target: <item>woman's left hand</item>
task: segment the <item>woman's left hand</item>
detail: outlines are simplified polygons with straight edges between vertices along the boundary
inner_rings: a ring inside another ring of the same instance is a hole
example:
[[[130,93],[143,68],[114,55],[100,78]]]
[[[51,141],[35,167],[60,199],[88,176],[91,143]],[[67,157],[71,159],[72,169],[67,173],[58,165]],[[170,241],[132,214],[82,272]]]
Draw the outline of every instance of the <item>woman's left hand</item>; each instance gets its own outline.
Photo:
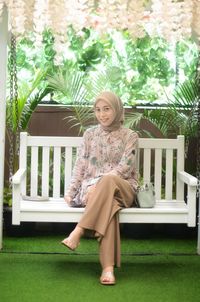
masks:
[[[88,200],[95,190],[96,186],[96,184],[93,185],[89,187],[85,196],[82,202],[83,202],[84,205],[86,205],[88,201]]]
[[[65,195],[64,198],[65,202],[69,205],[71,205],[72,198],[68,195]]]

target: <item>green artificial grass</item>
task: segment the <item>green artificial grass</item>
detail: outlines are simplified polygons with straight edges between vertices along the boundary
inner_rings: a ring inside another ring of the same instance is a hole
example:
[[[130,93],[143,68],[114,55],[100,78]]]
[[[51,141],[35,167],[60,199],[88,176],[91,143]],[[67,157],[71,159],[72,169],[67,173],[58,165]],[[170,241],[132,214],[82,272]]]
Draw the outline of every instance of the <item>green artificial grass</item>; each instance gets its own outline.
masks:
[[[170,256],[166,255],[146,256],[123,256],[122,269],[116,269],[117,285],[110,287],[102,286],[98,281],[100,270],[98,259],[96,255],[44,254],[18,254],[0,253],[0,301],[14,302],[40,301],[44,302],[67,301],[71,302],[86,301],[123,301],[130,302],[134,301],[141,302],[147,301],[172,302],[180,301],[185,302],[191,301],[196,302],[200,300],[200,288],[199,284],[200,276],[200,258],[197,256]]]
[[[134,301],[141,302],[191,302],[200,302],[200,288],[199,284],[200,276],[200,257],[196,255],[196,239],[193,235],[185,239],[180,236],[160,236],[153,234],[142,239],[136,238],[132,238],[125,233],[122,234],[121,246],[122,256],[122,267],[115,270],[117,282],[116,286],[102,286],[99,282],[99,278],[101,270],[98,258],[98,244],[95,239],[87,238],[83,238],[79,247],[75,252],[70,251],[59,243],[64,237],[64,233],[50,235],[49,232],[32,233],[34,234],[23,236],[24,235],[15,236],[5,235],[3,242],[3,248],[0,254],[0,301],[3,302],[66,302],[93,301],[110,302],[115,301],[130,302]]]
[[[45,236],[39,235],[41,236],[25,237],[8,237],[4,239],[3,244],[3,252],[9,252],[38,253],[51,253],[76,254],[85,255],[89,254],[91,255],[98,254],[98,244],[96,240],[88,238],[83,238],[80,245],[76,251],[72,252],[60,244],[61,240],[65,238],[60,235],[49,235]],[[151,254],[187,254],[196,255],[196,241],[193,239],[182,239],[160,238],[139,239],[121,238],[121,251],[123,255],[135,255],[142,254],[140,255]]]
[[[82,238],[81,243],[77,250],[73,252],[61,245],[60,241],[73,229],[73,225],[62,228],[55,224],[45,224],[35,225],[24,224],[24,226],[5,232],[3,240],[3,248],[0,252],[0,302],[77,302],[82,301],[93,302],[110,302],[114,301],[131,302],[200,302],[200,258],[196,253],[196,230],[174,226],[131,226],[122,226],[121,233],[122,268],[115,270],[117,282],[115,286],[103,286],[98,282],[101,271],[98,256],[98,244],[95,239],[87,238]]]

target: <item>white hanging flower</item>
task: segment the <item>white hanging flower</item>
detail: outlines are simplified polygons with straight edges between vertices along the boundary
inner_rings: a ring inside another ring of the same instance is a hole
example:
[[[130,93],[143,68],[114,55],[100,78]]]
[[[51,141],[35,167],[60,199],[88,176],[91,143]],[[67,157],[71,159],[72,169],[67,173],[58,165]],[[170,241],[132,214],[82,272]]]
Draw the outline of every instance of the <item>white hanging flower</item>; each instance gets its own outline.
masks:
[[[4,4],[4,0],[0,0],[0,20],[1,22],[1,18],[3,10]]]
[[[142,20],[144,13],[144,0],[133,1],[123,0],[118,1],[110,0],[102,0],[98,2],[98,7],[96,11],[96,15],[93,16],[91,24],[98,32],[103,33],[108,30],[112,29],[116,29],[121,30],[128,29],[132,35],[132,36],[136,37],[144,35],[144,29],[142,26]]]
[[[121,30],[128,30],[133,38],[139,38],[144,36],[146,31],[151,35],[158,35],[170,41],[177,41],[183,37],[191,36],[192,30],[200,38],[200,0],[153,0],[150,2],[143,0],[53,0],[0,0],[0,17],[4,5],[7,5],[9,16],[9,28],[18,38],[26,35],[30,32],[34,33],[36,42],[35,45],[41,48],[43,31],[47,28],[51,30],[55,39],[55,48],[58,58],[55,59],[59,61],[62,56],[62,52],[67,42],[67,26],[72,25],[77,32],[81,31],[84,27],[93,28],[101,35],[114,29]],[[148,4],[148,11],[146,10]]]
[[[27,0],[26,2],[25,0],[26,4],[24,8],[25,20],[25,30],[26,34],[30,34],[29,33],[34,31],[33,23],[34,23],[33,17],[34,11],[34,6],[35,0],[29,0],[27,6]]]
[[[188,36],[191,32],[192,14],[193,0],[183,0],[180,2],[178,2],[171,0],[166,1],[162,0],[152,0],[152,12],[151,16],[152,26],[154,26],[154,30],[152,32],[163,37],[169,41],[176,41],[180,39],[184,36]]]
[[[25,13],[25,9],[26,1],[28,0],[20,0],[16,1],[12,0],[5,1],[8,8],[9,14],[9,19],[10,21],[9,26],[10,26],[9,28],[17,38],[24,35],[25,29],[25,22],[26,18]]]
[[[33,20],[33,28],[35,39],[35,46],[37,47],[41,47],[42,45],[42,34],[45,28],[46,28],[48,15],[48,0],[35,0],[34,3]]]
[[[198,37],[200,39],[200,0],[194,0],[193,3],[194,1],[193,11],[192,18],[193,16],[192,25],[192,29],[193,29],[195,33]],[[200,45],[200,40],[199,41],[199,47]]]
[[[136,1],[130,1],[129,5],[128,6],[128,29],[132,36],[138,38],[144,37],[145,33],[143,22],[145,8],[144,6],[144,2],[143,0],[140,0]]]
[[[48,18],[47,27],[51,28],[52,32],[54,36],[54,50],[56,51],[55,62],[56,64],[60,64],[62,61],[63,54],[65,45],[67,38],[66,31],[67,33],[67,28],[68,24],[66,16],[67,16],[67,12],[65,2],[64,0],[49,0],[48,5]]]
[[[69,25],[73,25],[74,29],[78,31],[82,30],[85,27],[90,27],[90,16],[95,4],[93,0],[77,0],[75,1],[65,1],[66,10],[66,14],[65,17],[67,20],[67,24]]]

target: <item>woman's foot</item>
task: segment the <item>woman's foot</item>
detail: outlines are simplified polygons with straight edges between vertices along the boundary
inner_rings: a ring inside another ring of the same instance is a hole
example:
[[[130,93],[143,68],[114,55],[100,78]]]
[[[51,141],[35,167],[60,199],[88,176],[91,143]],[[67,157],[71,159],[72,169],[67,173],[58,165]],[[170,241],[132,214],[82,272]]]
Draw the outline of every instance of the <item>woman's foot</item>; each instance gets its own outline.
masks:
[[[70,234],[69,236],[62,241],[61,240],[61,244],[62,244],[68,248],[73,251],[79,246],[81,237],[82,236],[84,232],[83,229],[77,226]]]
[[[109,267],[105,268],[102,272],[100,279],[100,283],[103,285],[115,285],[116,282],[113,270],[113,267]]]

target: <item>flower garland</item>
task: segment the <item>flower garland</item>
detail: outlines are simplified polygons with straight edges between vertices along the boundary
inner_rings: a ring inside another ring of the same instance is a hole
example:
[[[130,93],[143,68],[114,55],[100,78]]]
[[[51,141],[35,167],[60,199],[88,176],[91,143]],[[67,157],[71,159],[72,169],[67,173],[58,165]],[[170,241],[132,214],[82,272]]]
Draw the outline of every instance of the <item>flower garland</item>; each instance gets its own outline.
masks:
[[[4,5],[4,1],[2,0],[0,0],[0,21],[1,23],[1,18],[3,10]]]
[[[145,35],[145,31],[142,24],[142,20],[144,13],[145,8],[143,0],[132,1],[126,0],[117,1],[111,0],[102,0],[98,1],[98,5],[96,9],[91,16],[89,21],[90,27],[94,28],[98,32],[101,34],[113,29],[122,30],[128,30],[132,37],[135,38],[141,37]]]
[[[42,34],[45,29],[48,17],[48,12],[47,1],[45,0],[35,0],[33,4],[33,10],[30,17],[31,17],[32,21],[33,32],[35,37],[35,43],[36,47],[41,47],[42,45]]]
[[[12,29],[12,33],[18,38],[21,34],[23,37],[25,30],[25,20],[26,18],[24,10],[24,6],[25,4],[23,0],[16,1],[12,0],[7,0],[5,1],[4,1],[8,8],[9,15],[10,27]]]
[[[163,0],[152,0],[152,13],[150,14],[151,22],[151,35],[158,35],[164,38],[169,41],[177,41],[184,37],[187,37],[191,35],[192,14],[193,6],[193,0],[187,0],[178,1],[170,0],[167,1]]]
[[[58,64],[61,62],[62,54],[67,42],[67,26],[72,25],[77,32],[81,31],[84,27],[93,28],[101,35],[113,29],[122,30],[127,30],[133,38],[141,38],[147,33],[152,36],[158,35],[170,41],[177,41],[183,37],[191,36],[193,32],[200,38],[200,0],[153,0],[150,2],[143,0],[0,0],[0,18],[5,4],[8,10],[10,30],[19,38],[33,32],[35,36],[35,46],[42,46],[42,33],[47,28],[51,29],[54,36],[55,42],[54,46],[57,54],[56,59]]]
[[[194,0],[193,13],[192,27],[194,31],[197,36],[198,40],[198,45],[200,48],[200,0]]]

